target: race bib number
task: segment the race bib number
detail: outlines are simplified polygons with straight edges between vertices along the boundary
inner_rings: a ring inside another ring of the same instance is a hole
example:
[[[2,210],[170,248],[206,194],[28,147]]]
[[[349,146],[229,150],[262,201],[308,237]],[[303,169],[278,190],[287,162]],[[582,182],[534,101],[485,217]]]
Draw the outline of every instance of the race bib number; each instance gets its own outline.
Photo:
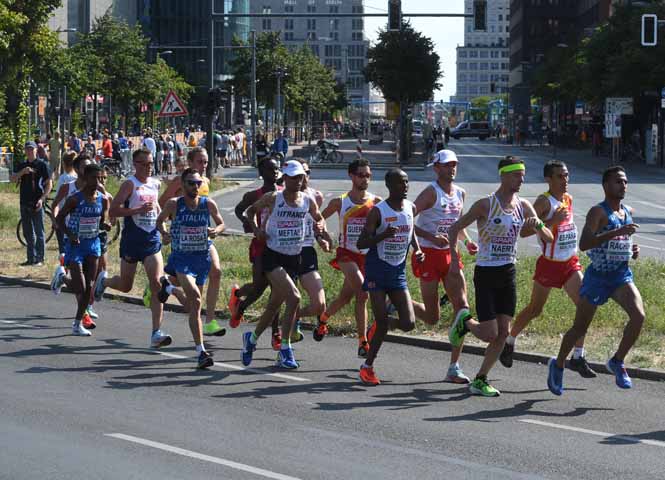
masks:
[[[406,257],[406,255],[409,245],[409,238],[405,236],[399,236],[398,236],[384,240],[383,249],[383,260],[392,265],[398,265],[402,263]]]
[[[630,236],[620,236],[608,241],[607,252],[607,262],[628,262],[632,257],[632,240]]]
[[[436,233],[436,235],[448,235],[448,232],[451,226],[451,225],[455,223],[455,220],[451,218],[445,218],[440,220],[437,224]]]
[[[80,217],[79,222],[78,235],[79,239],[93,239],[99,236],[99,217]]]
[[[184,252],[197,252],[206,251],[208,248],[208,239],[207,226],[198,226],[194,227],[182,226],[180,230],[180,249]]]
[[[493,261],[510,261],[514,260],[516,253],[516,238],[507,236],[495,236],[491,238],[489,248],[490,259]]]
[[[304,229],[302,220],[278,220],[277,225],[278,243],[280,247],[288,248],[300,246],[304,238]]]
[[[577,229],[575,223],[568,223],[570,224],[559,225],[558,230],[557,246],[560,252],[564,253],[576,250],[577,244]]]
[[[347,245],[355,246],[365,225],[366,221],[366,217],[361,218],[349,218],[346,227],[346,231]]]

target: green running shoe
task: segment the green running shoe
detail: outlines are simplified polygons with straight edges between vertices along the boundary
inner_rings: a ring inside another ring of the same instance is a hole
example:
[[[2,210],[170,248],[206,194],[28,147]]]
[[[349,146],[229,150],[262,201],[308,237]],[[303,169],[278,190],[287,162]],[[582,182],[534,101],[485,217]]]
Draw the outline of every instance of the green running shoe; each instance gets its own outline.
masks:
[[[476,378],[470,385],[470,393],[474,395],[479,395],[487,397],[496,397],[500,396],[500,391],[496,389],[489,384],[485,378]]]
[[[466,328],[465,323],[466,319],[473,318],[468,309],[462,309],[457,313],[454,321],[450,328],[449,333],[449,341],[453,347],[458,347],[462,345],[464,336],[468,331]]]
[[[207,336],[224,336],[226,332],[226,329],[218,324],[217,319],[213,319],[210,323],[203,323],[203,334]]]
[[[146,286],[143,293],[143,303],[146,308],[150,308],[152,292],[151,291],[150,286]]]

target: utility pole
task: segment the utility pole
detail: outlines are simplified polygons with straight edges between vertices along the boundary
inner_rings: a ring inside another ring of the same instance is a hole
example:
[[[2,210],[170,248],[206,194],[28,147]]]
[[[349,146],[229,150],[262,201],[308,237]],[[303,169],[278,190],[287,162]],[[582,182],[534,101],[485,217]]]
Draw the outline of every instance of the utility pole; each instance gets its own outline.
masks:
[[[250,32],[251,36],[252,58],[251,91],[251,104],[250,108],[251,122],[251,160],[252,164],[256,164],[256,139],[257,135],[256,128],[257,121],[256,116],[257,112],[256,85],[256,70],[257,66],[256,61],[256,31],[253,30]]]
[[[210,13],[210,17],[208,27],[208,56],[209,78],[209,85],[210,89],[214,89],[214,30],[215,14],[214,10],[215,0],[208,0]],[[213,109],[209,108],[209,115],[206,127],[207,132],[206,135],[207,139],[206,146],[208,153],[209,160],[206,175],[207,173],[208,178],[212,178],[213,169],[213,165],[215,161],[214,138],[214,119],[215,113]]]

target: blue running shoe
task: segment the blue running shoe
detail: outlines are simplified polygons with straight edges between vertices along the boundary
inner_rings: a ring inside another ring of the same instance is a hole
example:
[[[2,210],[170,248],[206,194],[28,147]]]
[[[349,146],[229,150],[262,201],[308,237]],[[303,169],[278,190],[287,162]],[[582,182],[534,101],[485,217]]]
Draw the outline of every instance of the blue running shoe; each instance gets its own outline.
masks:
[[[547,382],[549,390],[554,394],[558,396],[561,396],[563,392],[563,373],[564,369],[557,366],[555,358],[551,358],[548,363],[548,377]]]
[[[614,374],[615,376],[616,385],[620,388],[624,389],[628,389],[632,388],[632,382],[625,368],[624,363],[613,357],[607,361],[606,366],[609,372]]]
[[[299,366],[294,357],[293,350],[290,348],[286,349],[280,349],[277,359],[277,366],[288,369],[297,369]]]
[[[243,335],[243,347],[241,353],[241,359],[244,366],[249,366],[251,363],[253,357],[253,353],[256,349],[256,345],[250,342],[252,332],[245,332]]]

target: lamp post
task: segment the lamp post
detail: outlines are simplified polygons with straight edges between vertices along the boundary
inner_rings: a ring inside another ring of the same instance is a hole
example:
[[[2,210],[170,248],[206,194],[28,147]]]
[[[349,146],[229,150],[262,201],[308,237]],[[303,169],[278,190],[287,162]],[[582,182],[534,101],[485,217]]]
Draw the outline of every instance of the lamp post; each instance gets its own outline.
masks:
[[[277,81],[277,87],[276,110],[276,120],[277,130],[281,132],[282,101],[281,92],[281,79],[288,75],[286,69],[282,67],[278,67],[274,73],[276,77]]]

